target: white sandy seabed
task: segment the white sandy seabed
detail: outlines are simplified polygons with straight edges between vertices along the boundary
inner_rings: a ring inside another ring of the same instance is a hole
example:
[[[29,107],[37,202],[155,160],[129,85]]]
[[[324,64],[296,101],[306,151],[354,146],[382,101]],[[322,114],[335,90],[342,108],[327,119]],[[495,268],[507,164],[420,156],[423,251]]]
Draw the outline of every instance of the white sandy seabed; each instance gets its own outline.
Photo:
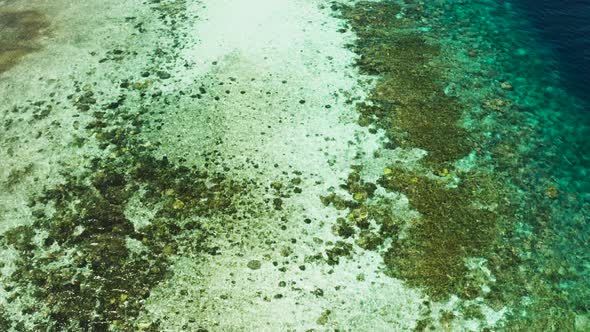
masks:
[[[373,134],[357,125],[353,101],[361,101],[371,87],[371,79],[360,75],[352,65],[355,55],[344,45],[353,41],[353,34],[337,32],[343,23],[333,17],[330,7],[320,0],[206,0],[188,2],[186,24],[178,28],[185,41],[178,57],[162,65],[173,75],[171,81],[155,83],[165,96],[198,85],[207,87],[207,94],[223,96],[217,101],[211,98],[169,105],[162,116],[165,125],[159,130],[145,133],[146,137],[163,143],[157,152],[174,160],[181,158],[195,164],[202,162],[196,151],[216,150],[220,154],[229,175],[263,184],[258,195],[268,199],[270,183],[300,174],[302,193],[284,198],[283,210],[289,213],[282,231],[271,213],[256,220],[240,220],[240,231],[219,236],[220,255],[206,257],[178,256],[174,261],[171,276],[153,290],[138,321],[142,327],[158,319],[166,331],[193,330],[202,327],[212,331],[302,331],[311,330],[390,331],[411,330],[424,314],[426,297],[418,290],[405,287],[401,281],[385,276],[380,254],[356,248],[352,259],[343,258],[335,267],[319,262],[308,263],[305,258],[326,250],[326,242],[339,240],[331,232],[332,223],[342,213],[322,205],[319,198],[344,183],[354,164],[364,164],[371,182],[383,170],[386,158],[373,158],[385,139],[381,133]],[[51,7],[59,22],[42,43],[48,44],[43,50],[29,56],[0,80],[0,91],[11,104],[64,88],[64,93],[54,98],[65,98],[71,77],[83,77],[108,95],[109,84],[147,61],[140,56],[121,62],[96,66],[91,51],[133,44],[139,53],[163,42],[155,32],[131,37],[131,27],[125,17],[154,15],[139,2],[104,1],[100,4],[39,1],[33,4],[43,9]],[[82,153],[67,145],[75,133],[70,129],[74,110],[65,109],[32,129],[21,123],[4,135],[18,138],[2,142],[22,152],[13,156],[1,151],[2,179],[6,179],[12,170],[26,164],[32,164],[32,174],[48,184],[58,181],[60,166],[81,163],[84,155],[99,153],[88,148]],[[8,193],[2,193],[0,209],[7,217],[0,229],[27,222],[26,196],[42,186],[25,181]],[[406,160],[421,158],[421,151],[395,151],[385,157]],[[23,142],[24,138],[39,130],[51,131],[51,139]],[[456,301],[429,306],[435,320],[442,310],[453,310]],[[452,330],[474,330],[481,326],[473,321],[455,322]],[[129,214],[140,225],[143,214],[130,208]],[[261,261],[260,269],[250,269],[246,264],[253,259]],[[279,271],[272,261],[288,262],[286,271]],[[407,203],[403,197],[394,196],[403,212]],[[61,121],[62,127],[50,126],[53,120]],[[490,314],[488,324],[500,318]]]

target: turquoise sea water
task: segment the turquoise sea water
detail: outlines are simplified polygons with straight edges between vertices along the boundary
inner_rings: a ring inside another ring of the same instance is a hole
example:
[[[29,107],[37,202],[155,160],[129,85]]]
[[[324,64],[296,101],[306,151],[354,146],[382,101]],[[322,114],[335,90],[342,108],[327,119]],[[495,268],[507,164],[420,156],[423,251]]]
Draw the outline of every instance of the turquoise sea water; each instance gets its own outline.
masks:
[[[590,94],[590,15],[590,2],[586,0],[568,1],[555,1],[546,0],[542,1],[517,1],[513,3],[530,22],[536,33],[550,51],[548,56],[552,57],[565,77],[562,83],[571,91],[587,101]]]
[[[582,1],[551,2],[547,1],[498,2],[492,1],[478,1],[443,4],[445,14],[441,19],[451,38],[491,51],[495,56],[480,60],[495,71],[498,79],[512,82],[515,88],[507,97],[517,106],[510,111],[519,113],[497,123],[500,128],[496,135],[507,137],[514,136],[513,149],[520,160],[508,168],[514,173],[514,184],[531,196],[549,183],[554,183],[559,189],[559,198],[551,202],[539,197],[522,206],[521,220],[528,224],[527,229],[513,239],[517,247],[529,231],[534,233],[546,227],[554,233],[549,249],[561,266],[559,272],[550,276],[550,282],[563,293],[569,306],[579,313],[587,313],[590,308],[590,272],[588,268],[590,231],[589,217],[590,187],[589,175],[590,167],[590,128],[588,84],[589,72],[588,44],[590,15],[588,4]],[[547,253],[532,250],[530,258],[539,262],[529,267],[537,269],[534,273],[544,273]],[[546,214],[548,224],[541,225],[541,214]]]
[[[489,59],[482,59],[483,63],[494,61],[489,65],[502,70],[497,77],[501,80],[513,81],[523,87],[508,96],[521,107],[523,123],[534,123],[538,138],[543,141],[529,146],[531,158],[539,157],[538,174],[531,174],[533,178],[542,174],[544,169],[569,191],[576,193],[576,197],[581,201],[587,200],[589,190],[587,179],[589,146],[587,139],[589,132],[588,103],[587,96],[574,93],[584,88],[586,64],[585,59],[578,58],[575,64],[580,71],[574,72],[560,61],[568,61],[556,54],[551,42],[546,41],[541,29],[533,25],[524,9],[509,2],[497,3],[484,3],[467,6],[458,4],[448,11],[449,34],[458,39],[468,38],[479,46],[488,47],[496,52],[497,56]],[[553,155],[556,159],[541,160],[546,155]],[[456,31],[452,28],[456,22],[461,22]],[[481,34],[477,37],[468,37],[469,34]]]

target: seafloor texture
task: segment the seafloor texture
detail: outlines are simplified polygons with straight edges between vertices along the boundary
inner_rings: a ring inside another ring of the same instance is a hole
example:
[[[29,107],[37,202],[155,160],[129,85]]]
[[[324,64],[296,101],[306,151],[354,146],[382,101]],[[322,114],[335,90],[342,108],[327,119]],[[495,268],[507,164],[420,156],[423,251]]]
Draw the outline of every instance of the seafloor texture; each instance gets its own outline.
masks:
[[[171,0],[35,1],[0,0],[0,331],[590,331],[590,195],[587,106],[560,86],[560,78],[533,34],[523,34],[528,24],[510,4],[487,0],[471,1]]]

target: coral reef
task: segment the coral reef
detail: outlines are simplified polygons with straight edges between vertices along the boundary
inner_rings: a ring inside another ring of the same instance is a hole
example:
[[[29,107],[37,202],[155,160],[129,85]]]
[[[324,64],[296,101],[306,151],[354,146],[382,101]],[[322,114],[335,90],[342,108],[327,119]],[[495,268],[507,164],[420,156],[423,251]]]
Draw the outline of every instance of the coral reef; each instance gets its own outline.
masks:
[[[557,146],[551,146],[551,152],[538,150],[540,146],[547,148],[553,134],[541,128],[532,128],[532,123],[540,123],[543,116],[553,117],[565,107],[577,105],[562,92],[551,97],[546,94],[528,95],[546,83],[538,64],[545,60],[530,59],[531,66],[524,68],[511,53],[501,52],[521,42],[520,38],[505,39],[484,22],[496,12],[479,4],[469,4],[468,8],[449,2],[425,4],[416,2],[361,2],[350,5],[333,4],[336,15],[345,19],[358,38],[350,47],[359,55],[357,66],[361,72],[378,78],[368,100],[358,104],[359,124],[384,130],[394,147],[424,149],[428,154],[417,164],[390,164],[377,184],[395,194],[402,193],[409,201],[409,207],[420,214],[416,219],[401,218],[399,208],[378,198],[366,202],[334,198],[328,201],[338,209],[347,209],[351,217],[360,209],[367,209],[367,226],[373,221],[380,227],[381,238],[375,246],[368,246],[357,230],[342,220],[337,220],[336,233],[344,237],[353,237],[359,246],[381,251],[389,274],[425,291],[434,299],[444,299],[454,295],[466,301],[484,298],[486,304],[497,310],[507,307],[512,311],[502,323],[507,330],[533,330],[541,328],[572,330],[576,320],[587,312],[586,301],[574,295],[560,281],[583,278],[587,271],[573,272],[581,263],[570,257],[567,264],[557,258],[566,253],[556,248],[566,234],[556,226],[562,218],[584,219],[584,193],[557,187],[555,179],[565,182],[577,178],[576,186],[583,186],[580,174],[584,161],[567,169],[555,167]],[[474,257],[483,258],[493,277],[492,281],[477,275],[467,262]],[[505,13],[494,27],[509,26],[511,17]],[[583,142],[573,146],[562,146],[575,158]],[[438,326],[429,318],[425,318],[417,329]],[[538,271],[555,271],[551,278],[539,277]],[[453,321],[452,315],[437,322],[445,327]],[[570,124],[578,122],[574,113],[566,116]],[[561,247],[577,248],[582,242],[577,241]],[[586,127],[582,125],[574,137],[581,138]],[[562,199],[562,191],[571,191],[568,199]],[[553,123],[565,132],[572,131],[568,127]],[[568,224],[569,231],[581,226]],[[529,91],[518,85],[517,81],[528,86]],[[383,248],[379,244],[391,242],[391,246]],[[372,212],[378,204],[382,213]],[[554,105],[547,110],[545,102]]]

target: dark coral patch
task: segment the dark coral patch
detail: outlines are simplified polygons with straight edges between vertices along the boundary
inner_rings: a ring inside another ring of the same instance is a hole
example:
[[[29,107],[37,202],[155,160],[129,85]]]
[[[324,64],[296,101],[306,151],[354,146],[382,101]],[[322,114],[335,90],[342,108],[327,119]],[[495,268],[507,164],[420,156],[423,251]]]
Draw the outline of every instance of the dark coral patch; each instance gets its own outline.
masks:
[[[339,6],[340,14],[350,25],[359,38],[351,47],[360,56],[356,64],[362,73],[378,76],[377,83],[366,102],[358,104],[359,124],[363,126],[373,126],[384,129],[391,141],[402,147],[423,149],[428,153],[423,162],[426,168],[419,172],[411,172],[400,169],[390,170],[378,183],[388,190],[404,194],[409,198],[411,207],[422,215],[408,227],[406,238],[397,239],[402,222],[385,211],[388,205],[385,201],[366,204],[362,189],[357,188],[362,181],[354,171],[345,187],[357,201],[340,204],[351,211],[350,215],[361,229],[369,226],[368,218],[373,218],[380,227],[379,234],[364,230],[355,241],[363,249],[376,249],[389,237],[394,242],[383,258],[392,275],[405,280],[414,286],[423,287],[433,296],[441,298],[458,293],[471,298],[473,294],[462,294],[468,282],[465,258],[483,254],[491,248],[497,236],[497,214],[476,206],[478,200],[491,199],[492,192],[483,193],[476,189],[484,185],[481,175],[462,174],[465,178],[457,188],[449,188],[445,181],[428,178],[430,167],[433,171],[452,168],[452,163],[469,154],[473,147],[469,133],[461,124],[464,106],[459,100],[444,93],[445,69],[435,61],[441,54],[440,45],[429,41],[408,19],[398,18],[402,8],[391,2],[372,3],[362,2],[354,6]],[[342,221],[335,226],[339,235],[352,236],[353,232]]]
[[[455,188],[448,187],[444,181],[425,177],[417,173],[397,169],[381,179],[380,184],[389,190],[403,193],[409,198],[411,207],[422,215],[410,228],[408,237],[397,241],[388,251],[385,256],[385,262],[393,276],[406,280],[414,286],[426,286],[429,294],[437,298],[443,298],[451,294],[457,294],[467,299],[480,295],[479,284],[470,284],[466,262],[469,257],[482,257],[492,250],[500,231],[499,216],[495,211],[480,205],[491,198],[499,198],[500,193],[491,181],[486,184],[482,174],[463,174],[463,181]]]
[[[391,140],[404,147],[417,147],[428,151],[426,161],[436,164],[450,163],[467,155],[474,147],[466,130],[461,124],[464,106],[455,98],[444,94],[445,69],[431,63],[441,54],[440,46],[427,40],[423,33],[411,28],[409,21],[396,16],[400,11],[400,6],[390,2],[377,3],[361,2],[353,7],[345,6],[339,7],[341,16],[347,20],[358,37],[352,48],[360,56],[356,64],[362,73],[373,75],[379,75],[379,79],[367,102],[357,105],[360,114],[359,123],[364,126],[371,124],[384,129]]]
[[[37,51],[40,47],[38,39],[45,34],[49,25],[47,18],[43,13],[32,10],[27,10],[23,11],[0,11],[0,74],[17,64],[22,57],[30,53]]]

